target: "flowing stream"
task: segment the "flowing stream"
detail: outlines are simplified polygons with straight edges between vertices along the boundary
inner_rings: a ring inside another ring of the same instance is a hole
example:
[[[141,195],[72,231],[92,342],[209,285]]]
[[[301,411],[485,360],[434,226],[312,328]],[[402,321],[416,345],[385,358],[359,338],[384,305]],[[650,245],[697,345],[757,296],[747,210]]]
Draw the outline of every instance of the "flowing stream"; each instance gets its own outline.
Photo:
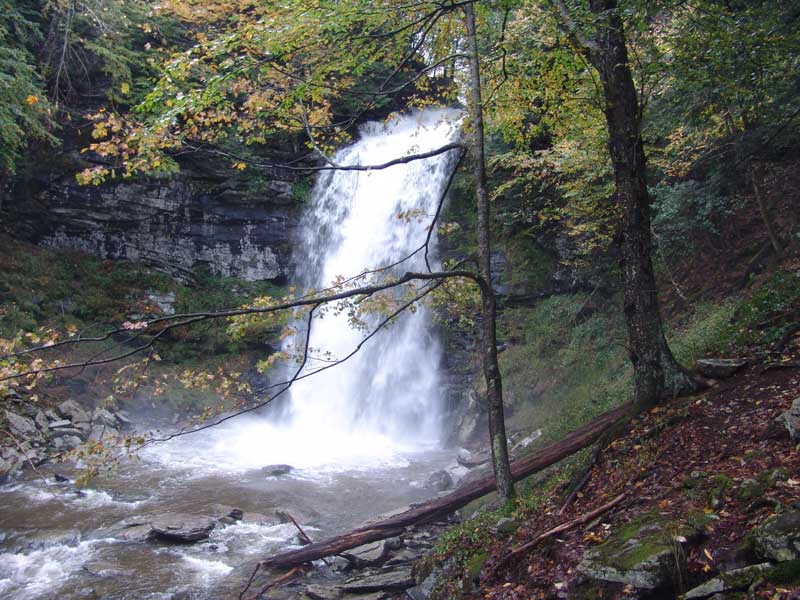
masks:
[[[259,558],[296,546],[296,528],[275,522],[275,509],[284,508],[298,519],[312,538],[321,539],[364,523],[367,519],[432,496],[422,485],[429,474],[450,465],[453,453],[440,448],[443,429],[439,374],[440,348],[430,328],[430,315],[422,308],[404,315],[365,343],[362,350],[343,363],[297,381],[280,405],[268,407],[264,414],[239,417],[217,427],[152,447],[120,465],[119,471],[93,480],[91,489],[76,491],[71,481],[56,483],[54,473],[75,478],[77,465],[45,465],[38,470],[48,483],[30,472],[0,488],[0,598],[220,598],[236,596]],[[428,222],[437,207],[453,165],[452,156],[442,155],[381,170],[326,172],[319,177],[301,228],[302,243],[295,258],[299,287],[325,288],[337,279],[400,260],[425,243]],[[358,141],[335,155],[338,164],[379,164],[405,155],[430,151],[458,137],[458,114],[431,109],[364,128]],[[223,514],[228,506],[243,510],[244,520],[228,526],[217,525],[208,540],[190,545],[123,541],[116,534],[123,519],[146,519],[174,513],[207,516]],[[329,311],[312,322],[305,375],[349,356],[381,317],[365,317],[366,331],[352,328],[347,312]],[[393,270],[398,273],[425,269],[424,253],[418,252]],[[295,467],[289,475],[265,476],[263,466],[282,463]],[[286,352],[305,340],[306,331],[300,320],[295,341],[287,343]]]

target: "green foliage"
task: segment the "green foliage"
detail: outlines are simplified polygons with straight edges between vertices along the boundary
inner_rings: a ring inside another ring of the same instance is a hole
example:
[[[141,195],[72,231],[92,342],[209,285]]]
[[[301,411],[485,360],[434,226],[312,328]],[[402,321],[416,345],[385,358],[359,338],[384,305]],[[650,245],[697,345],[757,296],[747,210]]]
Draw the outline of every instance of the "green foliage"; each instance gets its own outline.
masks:
[[[49,132],[52,123],[50,109],[42,78],[38,70],[33,51],[43,38],[35,19],[34,8],[25,2],[20,3],[2,0],[0,4],[0,174],[4,171],[14,173],[18,162],[25,152],[30,142],[35,140],[50,142],[56,141]]]
[[[686,366],[692,367],[697,359],[712,355],[731,353],[735,354],[754,346],[764,349],[781,338],[796,321],[800,312],[800,277],[793,272],[777,271],[769,276],[756,287],[741,298],[732,298],[716,304],[711,302],[701,304],[695,308],[682,327],[675,328],[668,336],[669,343],[677,359]]]
[[[585,423],[595,416],[626,401],[631,389],[630,369],[623,343],[624,337],[621,316],[611,301],[604,310],[598,310],[586,294],[552,296],[543,300],[530,310],[519,309],[506,311],[502,317],[502,324],[512,344],[499,356],[507,405],[511,406],[510,425],[512,429],[532,430],[541,428],[544,434],[541,442],[551,441]]]
[[[740,202],[729,194],[724,192],[718,178],[719,173],[701,183],[695,180],[680,181],[670,184],[662,182],[650,189],[653,200],[653,218],[652,225],[659,244],[668,255],[685,250],[696,236],[719,235],[721,222],[732,215],[740,206]]]
[[[735,309],[735,303],[731,301],[726,301],[719,304],[705,303],[698,306],[690,316],[685,326],[671,331],[667,338],[675,358],[686,367],[693,367],[698,359],[711,355],[725,352],[729,347],[733,338],[733,327],[731,322]]]
[[[797,322],[800,312],[800,276],[795,272],[779,271],[772,274],[745,299],[738,304],[734,313],[735,327],[733,341],[739,345],[756,344],[765,345],[779,340],[791,325]]]
[[[398,6],[391,0],[371,1],[361,0],[345,3],[324,1],[311,5],[302,0],[250,4],[228,19],[231,7],[225,1],[170,0],[159,5],[159,12],[187,20],[195,31],[195,40],[187,50],[162,57],[160,77],[132,114],[98,114],[93,150],[108,159],[107,163],[83,172],[79,181],[95,183],[120,174],[124,176],[175,169],[168,154],[186,142],[222,145],[226,147],[267,145],[278,135],[309,133],[308,149],[328,152],[348,138],[350,129],[362,114],[376,110],[402,90],[407,105],[426,105],[455,97],[451,86],[438,84],[442,78],[432,70],[419,72],[420,66],[434,60],[444,65],[457,40],[453,35],[460,24],[452,7],[423,4]],[[235,168],[244,169],[247,164],[237,157],[231,159]]]

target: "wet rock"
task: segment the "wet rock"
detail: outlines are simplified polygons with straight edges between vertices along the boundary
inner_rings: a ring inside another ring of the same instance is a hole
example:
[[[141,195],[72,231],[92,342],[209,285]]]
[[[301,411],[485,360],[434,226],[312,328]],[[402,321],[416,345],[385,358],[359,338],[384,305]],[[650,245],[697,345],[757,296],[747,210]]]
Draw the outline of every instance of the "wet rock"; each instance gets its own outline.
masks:
[[[762,578],[772,569],[772,565],[768,563],[754,565],[722,573],[718,576],[694,588],[685,594],[680,596],[681,600],[692,600],[706,598],[722,592],[726,592],[740,590],[746,590],[756,581]]]
[[[315,512],[302,509],[294,508],[290,509],[282,507],[273,509],[272,513],[273,517],[271,520],[268,516],[268,521],[273,523],[277,520],[278,523],[284,524],[293,522],[291,517],[300,524],[310,524],[316,521],[320,518],[319,514]]]
[[[216,505],[212,508],[214,508],[215,514],[223,517],[227,517],[235,521],[240,521],[243,519],[244,513],[241,509],[229,506],[223,505]]]
[[[388,560],[384,563],[385,567],[406,564],[416,560],[421,556],[421,552],[410,549],[405,549],[398,552],[393,552]]]
[[[800,510],[791,510],[770,518],[750,532],[745,541],[745,549],[749,551],[760,560],[766,560],[777,562],[796,560],[800,559]]]
[[[262,473],[268,477],[275,477],[283,475],[288,474],[294,470],[292,466],[284,464],[276,464],[274,465],[269,465],[262,468]]]
[[[434,569],[434,571],[429,574],[422,580],[420,584],[407,590],[407,593],[412,600],[428,600],[431,596],[435,587],[439,573],[439,569]]]
[[[729,377],[747,366],[748,362],[742,359],[701,359],[697,361],[697,371],[705,377],[713,379],[719,379]]]
[[[26,537],[15,545],[12,551],[16,553],[26,553],[56,546],[77,546],[81,540],[81,535],[79,530],[75,529],[65,529],[67,530],[45,531],[38,531]]]
[[[58,438],[59,437],[75,436],[80,437],[85,433],[80,429],[72,427],[61,427],[51,430],[51,436]]]
[[[541,429],[538,429],[526,436],[521,439],[512,446],[510,450],[510,454],[519,454],[526,448],[542,436],[542,432]]]
[[[401,591],[409,588],[415,586],[415,580],[412,575],[411,566],[385,572],[377,572],[364,574],[347,580],[341,587],[344,592],[360,594],[373,592],[392,591]]]
[[[105,409],[98,407],[94,412],[92,416],[92,423],[102,425],[113,428],[117,426],[117,419],[112,413]]]
[[[70,479],[57,473],[56,472],[53,476],[54,481],[57,483],[69,483]]]
[[[452,477],[448,472],[444,470],[434,472],[430,475],[424,484],[424,488],[439,492],[441,492],[452,488],[454,484]]]
[[[369,566],[375,566],[384,563],[389,555],[390,550],[386,546],[385,540],[381,540],[373,543],[362,545],[342,554],[355,568],[363,568]]]
[[[75,422],[74,427],[82,432],[83,437],[88,437],[89,434],[92,428],[91,424],[88,422],[84,422]]]
[[[57,409],[59,413],[63,418],[71,420],[74,423],[87,423],[91,421],[91,415],[74,400],[68,400],[58,405]]]
[[[312,584],[307,586],[304,592],[307,597],[313,600],[338,600],[341,596],[341,590],[335,587]]]
[[[128,425],[132,424],[129,414],[123,410],[119,410],[114,413],[116,419],[122,422],[123,424]]]
[[[63,441],[65,447],[69,449],[73,449],[78,447],[83,443],[82,439],[76,435],[66,435],[61,438]]]
[[[657,515],[648,514],[641,516],[622,526],[604,543],[586,552],[576,570],[587,579],[596,582],[619,583],[643,590],[654,590],[667,589],[685,573],[684,552],[676,552],[676,545],[694,543],[701,537],[702,531],[685,523],[665,520]]]
[[[178,513],[160,516],[150,523],[156,537],[168,541],[182,543],[192,543],[208,539],[210,532],[216,527],[213,519],[207,517]]]
[[[38,433],[35,422],[31,419],[18,414],[7,409],[5,413],[10,431],[15,437],[26,439],[38,435]]]
[[[124,522],[109,532],[109,536],[122,541],[129,542],[146,542],[155,539],[156,535],[152,527],[149,523],[143,523],[142,522]]]
[[[458,453],[456,460],[460,465],[470,469],[488,463],[491,458],[491,452],[487,449],[486,449],[475,452],[463,451]]]
[[[800,441],[800,398],[798,398],[793,401],[791,408],[787,411],[781,414],[776,420],[784,426],[788,432],[792,440],[796,442]]]
[[[25,457],[15,451],[11,451],[2,458],[0,458],[0,484],[8,478],[16,474],[24,465],[25,461]]]
[[[34,418],[36,425],[42,432],[46,434],[49,428],[49,422],[46,416],[43,411],[39,410],[36,414]]]

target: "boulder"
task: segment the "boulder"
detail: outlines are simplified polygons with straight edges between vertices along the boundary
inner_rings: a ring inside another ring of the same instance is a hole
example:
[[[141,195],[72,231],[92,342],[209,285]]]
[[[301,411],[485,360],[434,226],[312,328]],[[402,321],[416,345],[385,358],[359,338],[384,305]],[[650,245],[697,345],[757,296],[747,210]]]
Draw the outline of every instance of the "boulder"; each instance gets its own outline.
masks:
[[[207,539],[215,526],[215,522],[212,518],[180,513],[173,513],[160,516],[153,520],[150,524],[154,535],[158,538],[167,541],[182,543],[192,543]]]
[[[49,428],[49,422],[44,412],[40,410],[36,412],[34,419],[37,426],[42,432],[46,434]]]
[[[347,593],[361,594],[374,592],[393,591],[402,591],[415,585],[415,580],[413,576],[411,567],[407,566],[392,571],[365,573],[353,578],[348,579],[340,588]]]
[[[270,511],[274,518],[266,520],[273,522],[277,521],[277,522],[282,524],[291,523],[292,520],[290,516],[294,518],[299,524],[310,524],[315,522],[320,518],[319,514],[313,511],[296,508],[289,509],[284,507],[279,507]]]
[[[146,542],[155,539],[156,535],[150,523],[145,520],[137,519],[126,519],[111,528],[108,533],[108,536],[126,542]]]
[[[2,458],[0,458],[0,482],[3,482],[7,478],[17,473],[25,465],[25,457],[21,454],[12,449],[10,451],[4,454]]]
[[[450,473],[444,470],[434,472],[430,475],[424,484],[425,488],[437,492],[441,492],[449,489],[453,487],[454,483]]]
[[[709,597],[724,592],[728,592],[740,590],[746,590],[756,581],[763,578],[772,568],[771,563],[764,563],[720,573],[720,575],[694,588],[685,594],[680,596],[681,600],[694,600]]]
[[[387,546],[385,540],[383,540],[363,545],[346,552],[341,553],[355,568],[363,568],[369,566],[375,566],[381,564],[387,560],[390,550]]]
[[[460,465],[470,469],[488,463],[491,458],[491,451],[488,449],[484,449],[476,452],[462,451],[457,454],[457,461]]]
[[[212,511],[211,514],[221,522],[229,525],[234,523],[243,519],[244,513],[241,509],[227,505],[219,504],[215,504],[211,506]]]
[[[577,569],[584,578],[596,582],[620,583],[641,590],[668,590],[674,581],[685,580],[685,552],[676,552],[676,546],[693,543],[701,537],[702,531],[687,523],[665,520],[657,514],[645,514],[620,527],[607,541],[587,551]]]
[[[341,595],[341,590],[335,587],[312,584],[307,586],[304,593],[309,598],[313,600],[337,600]]]
[[[59,404],[57,408],[59,413],[63,418],[71,420],[74,423],[87,423],[91,421],[91,415],[74,400],[68,400]]]
[[[769,519],[751,531],[745,541],[745,549],[750,551],[757,559],[775,562],[780,562],[800,559],[800,510],[788,510]]]
[[[284,475],[288,474],[294,470],[292,466],[284,464],[276,464],[274,465],[269,465],[262,468],[262,473],[268,477],[275,477]]]
[[[542,432],[540,428],[519,440],[511,447],[510,452],[512,455],[516,455],[522,453],[522,451],[542,436]]]
[[[748,365],[747,361],[743,359],[701,359],[697,361],[697,371],[706,378],[717,379],[726,378],[731,376]]]
[[[72,427],[59,427],[51,430],[51,436],[56,438],[70,436],[74,436],[81,437],[84,432],[80,429]]]
[[[777,421],[783,425],[787,430],[791,438],[795,442],[800,442],[800,397],[793,401],[791,408],[777,417]]]
[[[83,443],[82,439],[76,435],[66,435],[61,438],[65,447],[72,449],[76,448]]]
[[[94,412],[92,416],[92,423],[96,425],[104,425],[113,428],[117,426],[117,419],[112,413],[105,409],[98,407]]]
[[[5,413],[10,431],[17,438],[27,439],[39,435],[34,420],[33,420],[6,409]]]

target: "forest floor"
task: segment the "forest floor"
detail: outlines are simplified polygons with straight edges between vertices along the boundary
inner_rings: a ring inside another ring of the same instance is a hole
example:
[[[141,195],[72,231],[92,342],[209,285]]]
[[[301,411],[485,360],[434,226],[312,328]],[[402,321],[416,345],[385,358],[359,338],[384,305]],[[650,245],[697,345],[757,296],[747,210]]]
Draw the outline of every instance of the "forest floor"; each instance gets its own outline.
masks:
[[[581,576],[576,568],[586,553],[642,514],[657,514],[665,521],[685,520],[693,515],[703,517],[705,531],[698,543],[685,548],[686,580],[676,582],[673,590],[662,597],[675,597],[719,572],[747,564],[742,548],[747,533],[783,507],[800,505],[800,454],[784,426],[774,420],[800,395],[800,339],[796,336],[779,363],[752,361],[746,370],[693,397],[676,399],[633,420],[625,433],[598,453],[594,465],[574,499],[562,512],[568,490],[558,485],[540,503],[538,513],[530,515],[509,538],[495,537],[479,575],[480,597],[501,600],[544,598],[636,598],[638,591],[620,584],[595,588],[589,596],[578,592]],[[548,538],[509,562],[502,560],[514,549],[546,531],[594,510],[622,493],[626,498],[617,506],[587,524]],[[800,586],[764,582],[748,597],[781,599],[800,598]]]

